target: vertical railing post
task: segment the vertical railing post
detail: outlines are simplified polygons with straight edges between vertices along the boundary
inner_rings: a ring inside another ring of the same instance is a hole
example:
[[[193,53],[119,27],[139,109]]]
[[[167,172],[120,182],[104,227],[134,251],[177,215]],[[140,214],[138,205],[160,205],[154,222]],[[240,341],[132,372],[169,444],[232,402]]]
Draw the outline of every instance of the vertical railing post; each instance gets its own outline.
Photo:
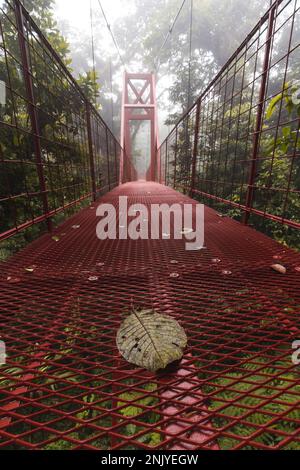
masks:
[[[274,4],[269,13],[267,36],[264,55],[263,68],[260,87],[258,107],[255,128],[253,139],[253,147],[248,185],[245,205],[246,207],[243,219],[243,224],[248,224],[251,210],[253,206],[254,188],[256,176],[257,160],[260,142],[260,136],[262,128],[264,105],[266,95],[268,74],[269,68],[270,58],[272,39],[274,31],[275,17],[275,10],[278,6]]]
[[[48,232],[51,232],[52,228],[52,222],[50,215],[47,190],[43,166],[43,162],[40,138],[40,132],[35,100],[32,76],[30,69],[30,63],[25,35],[23,8],[19,1],[20,0],[15,0],[14,5],[18,35],[19,45],[25,85],[27,96],[27,102],[28,112],[32,129],[32,133],[36,165],[39,182],[40,191],[42,198],[44,216],[46,216]]]
[[[157,148],[157,157],[158,173],[158,182],[161,184],[162,183],[161,178],[161,155],[159,145]]]
[[[168,166],[167,162],[168,158],[168,137],[166,138],[166,142],[165,159],[165,185],[167,185],[167,178]]]
[[[87,100],[86,103],[86,118],[87,126],[88,142],[89,152],[90,164],[90,168],[92,187],[93,201],[97,200],[96,199],[96,194],[97,190],[96,189],[95,168],[94,156],[93,145],[92,129],[91,124],[91,119],[90,104]]]
[[[200,117],[201,103],[200,99],[198,99],[196,107],[195,127],[194,132],[194,141],[192,159],[191,181],[190,186],[190,197],[194,196],[193,195],[193,192],[195,188],[196,168],[198,149],[199,132],[200,122]]]
[[[108,136],[108,130],[106,126],[106,142],[107,158],[107,165],[108,179],[109,191],[111,188],[110,174],[110,170],[109,153]]]
[[[177,168],[177,159],[178,141],[178,126],[176,126],[175,137],[175,143],[174,160],[174,169],[173,182],[173,186],[174,190],[176,188],[176,184]]]
[[[115,157],[115,181],[118,185],[118,176],[117,161],[117,149],[116,140],[114,140],[114,144],[115,152],[114,151]]]
[[[160,184],[163,184],[162,177],[162,165],[161,150],[161,145],[158,150],[159,156],[159,170]]]

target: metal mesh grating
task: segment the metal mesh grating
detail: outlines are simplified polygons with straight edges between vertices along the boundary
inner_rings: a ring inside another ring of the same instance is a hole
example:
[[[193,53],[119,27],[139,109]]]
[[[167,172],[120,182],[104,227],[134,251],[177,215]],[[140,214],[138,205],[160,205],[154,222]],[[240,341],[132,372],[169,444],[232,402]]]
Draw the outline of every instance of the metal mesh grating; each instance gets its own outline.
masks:
[[[185,251],[184,240],[96,240],[96,229],[95,203],[66,222],[55,231],[56,241],[47,234],[1,266],[0,309],[1,338],[7,343],[8,363],[1,367],[0,392],[0,448],[15,449],[291,449],[300,448],[299,367],[292,364],[292,340],[299,339],[300,279],[300,256],[256,231],[206,208],[206,249],[194,252]],[[189,344],[179,368],[155,375],[129,365],[118,355],[114,337],[124,314],[133,304],[145,307],[153,307],[176,318],[188,332]],[[191,200],[170,188],[154,183],[126,183],[104,196],[100,202],[110,202],[117,206],[119,195],[128,195],[128,203],[183,203]],[[287,266],[287,274],[283,276],[270,269],[275,259]],[[28,272],[26,268],[34,265],[34,271]]]

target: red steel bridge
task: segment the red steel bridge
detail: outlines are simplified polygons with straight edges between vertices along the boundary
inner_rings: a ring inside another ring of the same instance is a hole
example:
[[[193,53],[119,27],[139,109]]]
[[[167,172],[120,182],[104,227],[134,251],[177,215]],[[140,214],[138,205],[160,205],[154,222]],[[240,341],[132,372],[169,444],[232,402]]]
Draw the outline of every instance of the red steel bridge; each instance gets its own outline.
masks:
[[[3,102],[0,106],[0,237],[1,241],[0,306],[1,340],[6,347],[6,363],[0,366],[0,449],[300,449],[299,369],[294,341],[300,340],[300,256],[296,249],[300,244],[300,193],[299,96],[297,88],[300,66],[300,29],[299,0],[276,1],[159,147],[158,140],[154,74],[125,74],[122,110],[122,135],[120,144],[72,77],[65,65],[19,1],[5,0],[0,3],[0,77]],[[128,196],[129,203],[205,203],[205,249],[186,252],[184,241],[168,237],[157,240],[98,240],[95,233],[98,203],[109,202],[117,207],[120,194]],[[117,328],[131,306],[149,307],[177,318],[188,334],[188,347],[178,367],[156,374],[129,365],[119,355],[115,342]],[[131,156],[130,120],[151,122],[151,156],[147,174],[139,175]],[[273,263],[286,267],[285,275],[272,269]]]

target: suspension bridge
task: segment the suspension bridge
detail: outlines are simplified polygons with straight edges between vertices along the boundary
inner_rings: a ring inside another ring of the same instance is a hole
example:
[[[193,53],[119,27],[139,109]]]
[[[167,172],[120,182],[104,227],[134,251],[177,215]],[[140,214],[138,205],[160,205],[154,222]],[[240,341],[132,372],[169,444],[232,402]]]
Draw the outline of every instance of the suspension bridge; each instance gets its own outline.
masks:
[[[184,449],[300,449],[299,370],[293,347],[300,338],[300,255],[295,249],[299,239],[299,116],[293,81],[299,69],[299,1],[275,1],[250,34],[160,145],[158,131],[154,73],[124,73],[121,138],[117,139],[80,88],[52,46],[19,1],[3,1],[0,8],[0,80],[5,83],[6,101],[1,106],[1,195],[1,244],[7,249],[12,240],[27,245],[0,264],[0,338],[6,349],[6,360],[0,368],[0,449]],[[185,242],[170,235],[158,240],[97,240],[97,205],[108,202],[118,208],[119,196],[127,196],[130,204],[205,204],[205,248],[186,252]],[[175,317],[188,334],[188,346],[179,365],[156,374],[128,364],[118,353],[115,340],[120,323],[133,304]],[[148,121],[150,130],[149,162],[142,173],[133,156],[130,128],[131,121]]]

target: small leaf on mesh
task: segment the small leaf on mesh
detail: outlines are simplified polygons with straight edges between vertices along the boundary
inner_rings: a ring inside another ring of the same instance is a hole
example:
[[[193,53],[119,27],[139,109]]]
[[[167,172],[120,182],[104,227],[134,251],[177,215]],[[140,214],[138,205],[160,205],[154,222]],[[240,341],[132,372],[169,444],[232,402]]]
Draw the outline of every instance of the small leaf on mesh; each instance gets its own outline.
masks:
[[[286,274],[287,270],[286,267],[280,264],[274,264],[270,267],[275,271],[276,271],[281,274]]]
[[[160,369],[164,369],[167,365],[182,358],[184,349],[187,343],[187,337],[184,330],[176,320],[166,315],[162,315],[152,310],[144,310],[138,311],[134,309],[130,315],[125,319],[117,333],[117,346],[121,355],[129,362],[154,372]]]
[[[35,271],[34,270],[38,267],[36,265],[32,265],[23,269],[26,269],[24,270],[31,273]]]

